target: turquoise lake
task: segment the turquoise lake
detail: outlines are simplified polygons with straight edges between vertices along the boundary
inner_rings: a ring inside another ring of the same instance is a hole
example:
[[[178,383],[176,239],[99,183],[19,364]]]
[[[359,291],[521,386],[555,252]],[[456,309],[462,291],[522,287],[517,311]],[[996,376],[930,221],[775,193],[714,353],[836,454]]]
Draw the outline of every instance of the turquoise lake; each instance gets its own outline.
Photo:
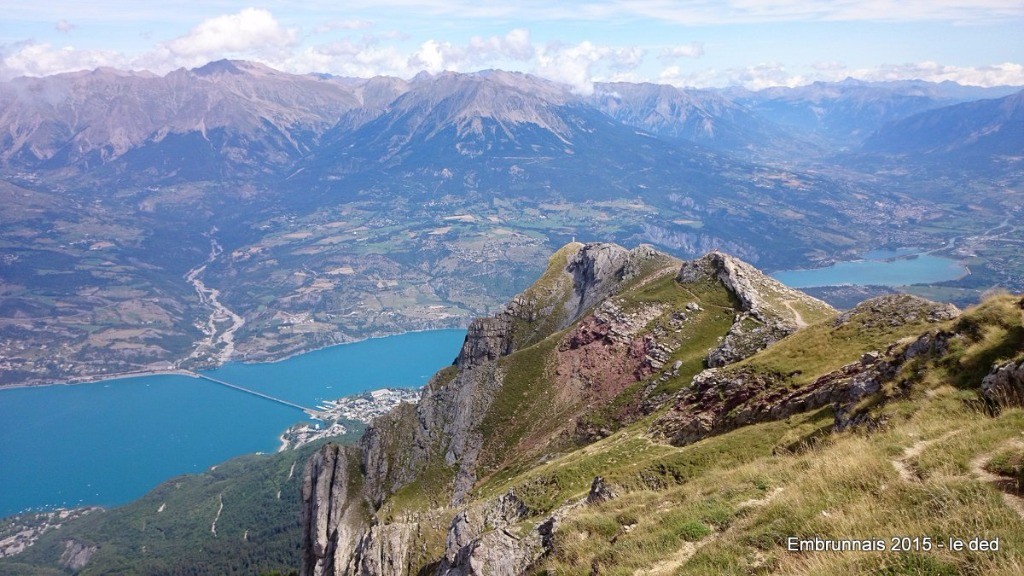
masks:
[[[200,472],[231,457],[254,452],[275,452],[280,433],[293,424],[309,420],[302,411],[214,383],[186,376],[159,375],[64,386],[60,385],[0,390],[0,518],[29,509],[91,505],[116,505],[134,500],[159,483],[179,474]],[[320,401],[384,387],[421,387],[435,371],[452,363],[464,339],[465,330],[438,330],[412,333],[335,346],[274,363],[256,364],[231,363],[205,374],[308,407],[315,407]]]
[[[915,284],[929,284],[957,279],[969,273],[968,269],[958,261],[925,253],[915,254],[915,249],[903,249],[894,251],[876,251],[867,253],[862,260],[839,262],[831,266],[814,269],[781,271],[771,274],[775,279],[792,288],[807,288],[825,286],[850,285],[903,286]]]

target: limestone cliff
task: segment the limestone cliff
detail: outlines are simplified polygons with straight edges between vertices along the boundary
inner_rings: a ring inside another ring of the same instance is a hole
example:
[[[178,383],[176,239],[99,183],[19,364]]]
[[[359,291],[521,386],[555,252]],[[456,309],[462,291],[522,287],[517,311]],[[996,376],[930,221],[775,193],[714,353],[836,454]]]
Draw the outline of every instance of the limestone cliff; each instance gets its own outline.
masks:
[[[306,576],[321,576],[346,573],[350,571],[356,535],[354,528],[361,525],[366,517],[363,499],[360,492],[361,480],[352,448],[329,444],[319,451],[307,462],[303,478],[301,520],[303,530],[301,575]]]
[[[713,278],[723,283],[740,302],[740,310],[729,332],[719,346],[708,354],[708,366],[723,366],[746,357],[768,346],[812,322],[835,313],[831,306],[805,294],[787,287],[737,258],[718,252],[713,252],[700,259],[683,264],[678,277],[681,282],[694,282],[707,278]]]

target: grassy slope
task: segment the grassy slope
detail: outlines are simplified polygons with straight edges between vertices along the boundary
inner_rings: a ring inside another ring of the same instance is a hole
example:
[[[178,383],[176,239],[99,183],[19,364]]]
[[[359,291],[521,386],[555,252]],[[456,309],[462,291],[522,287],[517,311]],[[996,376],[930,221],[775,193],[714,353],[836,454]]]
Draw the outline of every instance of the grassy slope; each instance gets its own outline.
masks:
[[[1024,567],[1024,521],[1005,504],[1001,494],[974,473],[975,464],[994,454],[993,469],[1014,460],[1024,428],[1024,410],[1012,407],[991,418],[976,398],[982,372],[971,368],[1024,353],[1020,313],[1013,298],[992,299],[948,326],[978,328],[941,359],[909,367],[918,383],[910,392],[876,408],[876,416],[888,422],[879,431],[834,434],[794,452],[794,441],[831,426],[829,409],[745,428],[678,449],[649,442],[641,424],[509,481],[536,508],[549,508],[585,494],[589,479],[601,473],[625,495],[572,515],[559,532],[555,553],[541,564],[555,574],[590,574],[596,566],[601,574],[856,573],[874,572],[897,574],[1020,573]],[[944,550],[897,552],[787,552],[784,546],[788,536],[855,539],[927,536],[944,543],[951,537],[1000,539],[1000,552],[952,552]],[[805,347],[809,367],[844,363],[843,353],[828,361],[821,356],[833,347]],[[782,345],[783,358],[773,358],[771,350],[758,356],[761,362],[792,362],[800,358]],[[865,334],[860,351],[877,348],[874,335]]]
[[[593,476],[603,475],[623,496],[571,514],[559,530],[554,553],[538,567],[556,574],[590,574],[596,565],[602,574],[745,573],[822,573],[877,571],[884,573],[1018,573],[1024,564],[1024,522],[1005,505],[999,492],[972,473],[972,463],[991,454],[996,456],[990,468],[1013,466],[1018,450],[1012,442],[1024,429],[1024,412],[1014,407],[991,418],[977,399],[976,388],[993,361],[1024,354],[1020,313],[1011,297],[990,300],[945,327],[967,333],[944,357],[912,364],[903,376],[917,383],[910,392],[876,405],[874,416],[886,422],[878,431],[829,434],[833,422],[830,408],[744,428],[679,449],[652,441],[646,431],[649,419],[640,420],[606,439],[575,450],[548,453],[545,458],[511,463],[505,450],[504,467],[477,486],[477,497],[490,498],[512,488],[538,516],[586,494]],[[855,317],[840,327],[820,322],[747,361],[748,366],[789,374],[797,384],[835,369],[869,351],[926,329],[920,318],[898,327],[870,323],[870,318]],[[908,536],[930,536],[936,542],[979,536],[1001,540],[1001,552],[952,552],[944,550],[875,553],[787,552],[783,546],[788,536],[857,539]],[[506,451],[515,448],[524,415],[550,419],[541,403],[548,396],[529,386],[544,381],[542,360],[552,346],[543,344],[516,354],[522,380],[509,387],[505,405],[495,403],[505,420],[491,422],[494,431],[514,431],[502,438]],[[655,280],[629,296],[634,302],[697,299],[705,309],[729,306],[728,298],[715,303],[716,291],[690,286],[679,296],[671,283]],[[676,350],[684,360],[698,350]]]
[[[632,402],[644,384],[631,385],[610,403],[597,409],[561,402],[551,380],[551,358],[564,330],[500,360],[505,383],[483,422],[485,451],[475,497],[483,501],[513,489],[538,518],[585,495],[595,475],[604,476],[621,497],[571,512],[557,532],[554,552],[540,562],[537,573],[600,574],[857,573],[1020,573],[1024,566],[1024,521],[1005,504],[1001,493],[976,474],[977,462],[992,460],[985,470],[1015,470],[1024,415],[1020,408],[1005,409],[993,418],[978,399],[977,388],[994,361],[1024,355],[1024,328],[1016,299],[1007,296],[993,299],[939,328],[964,333],[943,357],[913,360],[900,376],[912,385],[909,393],[895,386],[885,387],[886,401],[871,403],[878,430],[832,433],[833,413],[828,407],[779,421],[758,424],[679,448],[653,441],[647,427],[658,412],[625,425],[610,437],[580,448],[558,433],[568,418],[593,409],[586,417],[613,419],[616,407]],[[891,343],[909,339],[936,326],[911,315],[903,324],[884,321],[893,310],[879,309],[836,326],[830,318],[808,327],[735,367],[783,375],[782,385],[799,386]],[[729,327],[736,305],[718,284],[680,286],[668,275],[638,279],[618,300],[624,310],[653,303],[670,304],[646,329],[665,328],[668,315],[694,300],[704,309],[675,336],[681,343],[671,357],[684,363],[678,376],[657,384],[659,392],[681,390],[701,367],[703,355]],[[926,536],[944,544],[950,537],[1001,539],[1000,552],[945,551],[873,552],[788,552],[784,544],[789,536],[803,538],[858,539]],[[424,516],[428,524],[421,542],[435,558],[443,543],[444,523]]]
[[[644,382],[628,387],[607,405],[594,407],[559,401],[550,373],[551,355],[567,331],[561,331],[538,343],[501,360],[505,373],[504,383],[481,426],[485,440],[483,475],[488,477],[479,487],[480,494],[495,494],[496,487],[505,485],[508,478],[532,468],[537,462],[577,447],[568,436],[561,434],[571,418],[580,416],[614,425],[617,410],[626,404],[635,402]],[[683,363],[678,376],[658,385],[656,393],[674,391],[702,368],[705,354],[728,330],[737,305],[726,290],[715,282],[681,285],[669,274],[660,274],[655,270],[649,270],[631,285],[626,287],[620,302],[625,312],[652,303],[669,305],[663,313],[648,324],[647,329],[667,326],[669,317],[690,302],[698,303],[703,309],[677,333],[665,338],[680,343],[669,363],[679,359]]]

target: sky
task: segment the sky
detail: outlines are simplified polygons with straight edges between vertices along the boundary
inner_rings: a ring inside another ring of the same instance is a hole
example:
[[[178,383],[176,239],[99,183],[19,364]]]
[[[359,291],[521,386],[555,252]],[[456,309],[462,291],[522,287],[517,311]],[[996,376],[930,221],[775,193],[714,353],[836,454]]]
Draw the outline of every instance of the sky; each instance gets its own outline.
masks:
[[[595,81],[646,81],[693,87],[742,86],[751,89],[854,78],[866,80],[951,80],[970,85],[1024,85],[1024,0],[610,0],[582,1],[522,0],[327,0],[244,2],[217,0],[149,3],[141,0],[0,0],[0,80],[22,75],[38,76],[104,66],[163,74],[180,67],[194,67],[223,58],[254,60],[288,72],[364,77],[390,75],[408,78],[420,72],[469,71],[494,68],[527,72],[572,85],[577,92],[588,93]]]

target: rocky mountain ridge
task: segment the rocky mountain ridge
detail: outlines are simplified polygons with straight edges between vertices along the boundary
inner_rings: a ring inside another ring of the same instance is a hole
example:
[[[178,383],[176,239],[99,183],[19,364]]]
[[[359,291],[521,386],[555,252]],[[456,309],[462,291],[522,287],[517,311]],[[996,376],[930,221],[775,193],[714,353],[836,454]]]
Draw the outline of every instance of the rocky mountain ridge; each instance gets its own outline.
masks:
[[[465,154],[482,155],[485,137],[517,140],[516,124],[528,125],[567,143],[584,120],[573,120],[554,108],[590,110],[658,135],[690,141],[733,152],[765,151],[799,142],[801,129],[842,135],[849,131],[861,140],[888,121],[898,120],[920,111],[1008,92],[916,83],[821,83],[797,89],[769,89],[758,92],[693,90],[653,84],[599,83],[593,97],[574,96],[568,86],[530,75],[493,70],[470,73],[422,74],[410,80],[385,77],[354,79],[312,74],[288,74],[254,62],[222,60],[189,70],[179,69],[164,75],[104,68],[38,78],[22,77],[0,83],[0,131],[3,135],[0,162],[12,173],[34,170],[66,175],[91,173],[123,176],[127,168],[148,170],[154,178],[172,181],[202,180],[216,170],[221,177],[234,173],[289,175],[304,167],[296,162],[319,148],[327,130],[346,135],[378,120],[393,127],[401,123],[405,139],[428,138],[450,125],[466,143]],[[201,150],[206,160],[190,170],[181,151],[188,146]],[[378,125],[371,133],[389,132]]]
[[[919,113],[886,125],[864,142],[863,149],[868,152],[880,152],[904,154],[922,154],[935,158],[963,157],[968,156],[980,158],[1012,158],[1024,154],[1024,90],[1005,97],[965,103]]]
[[[352,92],[334,83],[312,77],[287,74],[256,63],[223,60],[190,70],[180,69],[163,76],[144,73],[123,73],[107,69],[63,74],[41,78],[18,78],[0,84],[0,126],[4,126],[0,160],[10,168],[78,173],[130,167],[154,172],[181,171],[204,156],[218,160],[199,167],[226,173],[230,167],[259,172],[287,166],[315,146],[316,137],[332,126],[343,113],[361,104]],[[181,147],[194,146],[203,153],[182,155]]]
[[[668,493],[699,478],[687,453],[727,454],[731,436],[743,435],[753,447],[757,433],[771,436],[774,455],[797,454],[853,428],[863,434],[885,429],[895,417],[886,410],[928,386],[929,375],[951,367],[994,412],[1013,420],[1021,403],[1020,344],[999,344],[980,336],[997,330],[1021,331],[1024,302],[1003,296],[964,314],[955,307],[904,295],[881,296],[841,315],[819,301],[775,283],[748,264],[718,252],[684,263],[643,247],[629,251],[611,244],[572,244],[554,255],[544,276],[494,317],[475,321],[455,364],[432,378],[418,405],[394,412],[374,422],[358,448],[344,452],[349,470],[361,471],[361,492],[350,475],[334,481],[311,461],[306,484],[331,487],[303,494],[306,512],[361,503],[364,519],[341,530],[316,530],[317,539],[308,541],[302,574],[413,574],[513,576],[552,566],[579,566],[574,543],[597,537],[586,523],[643,495]],[[599,532],[606,546],[646,535],[630,532],[641,520],[618,511],[616,532]],[[650,550],[627,558],[643,572],[655,562]],[[1018,358],[988,367],[976,357],[1005,358]],[[616,564],[627,561],[601,554],[593,562]],[[718,499],[714,487],[704,498]]]
[[[674,349],[646,333],[652,320],[666,316],[670,306],[651,304],[637,306],[619,299],[655,281],[720,286],[737,305],[725,345],[732,358],[761,349],[795,330],[802,319],[792,306],[779,305],[779,295],[807,307],[809,317],[834,314],[830,306],[781,285],[732,257],[716,252],[692,263],[683,263],[643,246],[630,251],[610,244],[571,244],[554,255],[543,277],[495,317],[473,321],[455,365],[432,378],[416,408],[401,409],[375,421],[363,438],[358,459],[365,478],[364,493],[373,514],[380,516],[388,499],[450,475],[435,494],[429,522],[443,522],[444,510],[461,507],[479,482],[502,467],[494,468],[495,430],[488,430],[488,422],[514,367],[500,361],[545,342],[570,327],[555,351],[559,364],[553,377],[580,395],[576,399],[564,398],[565,390],[551,390],[555,397],[541,400],[567,406],[579,417],[616,397],[631,384],[659,372]],[[518,574],[542,554],[560,517],[573,508],[559,509],[516,536],[508,530],[534,514],[511,491],[456,515],[446,535],[446,553],[438,568],[438,574]],[[362,536],[344,542],[320,529],[321,538],[310,543],[313,553],[303,567],[303,574],[398,574],[412,572],[420,555],[413,550],[423,537],[421,523],[396,519],[363,528]],[[549,431],[529,429],[513,450],[543,454],[548,445],[577,433],[571,425]],[[326,503],[311,494],[303,499],[309,511],[337,507],[353,499],[348,478],[335,483]],[[316,464],[310,464],[308,484],[323,485],[330,481]],[[681,310],[672,310],[679,326],[679,315],[702,313],[701,305],[692,301]],[[664,371],[678,374],[681,361]],[[390,558],[391,565],[381,566],[381,558]],[[739,328],[753,321],[759,328]],[[358,455],[347,453],[352,462]]]

